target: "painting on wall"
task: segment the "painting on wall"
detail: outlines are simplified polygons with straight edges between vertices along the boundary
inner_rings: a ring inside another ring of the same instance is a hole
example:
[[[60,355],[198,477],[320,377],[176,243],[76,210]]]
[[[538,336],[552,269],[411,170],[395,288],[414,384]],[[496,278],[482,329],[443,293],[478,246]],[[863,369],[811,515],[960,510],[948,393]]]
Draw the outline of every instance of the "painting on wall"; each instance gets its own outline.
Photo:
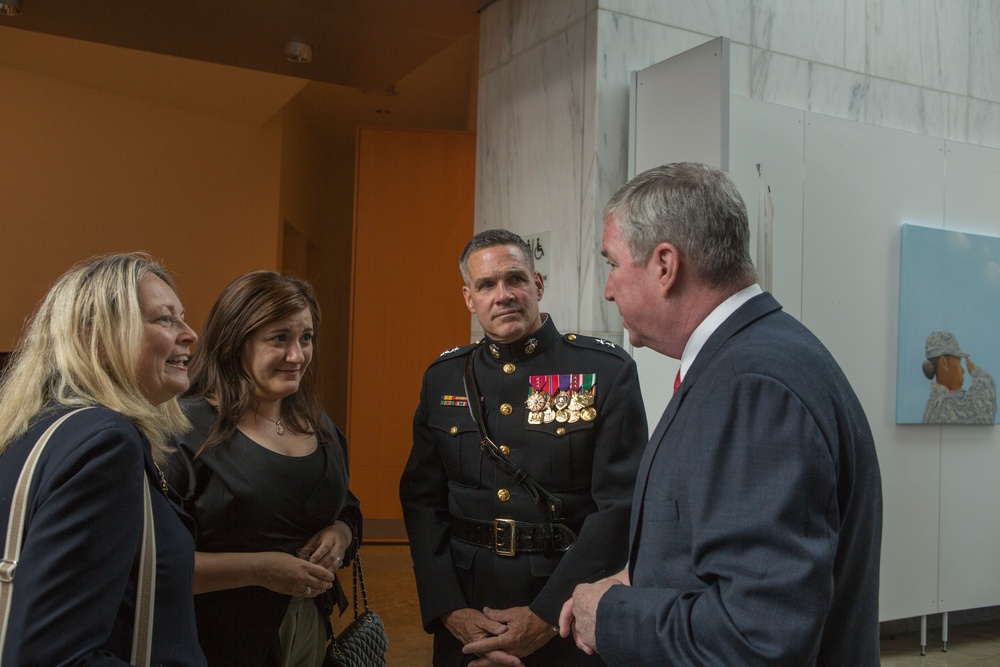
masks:
[[[993,377],[1000,367],[1000,238],[904,224],[902,230],[896,423],[904,424],[995,424],[997,416],[996,385]]]

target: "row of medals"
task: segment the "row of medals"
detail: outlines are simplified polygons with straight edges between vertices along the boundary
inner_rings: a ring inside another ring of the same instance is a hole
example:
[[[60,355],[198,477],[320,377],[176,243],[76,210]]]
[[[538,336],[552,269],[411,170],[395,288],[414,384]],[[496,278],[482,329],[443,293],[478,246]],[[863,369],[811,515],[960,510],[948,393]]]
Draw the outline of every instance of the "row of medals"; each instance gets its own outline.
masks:
[[[550,423],[554,421],[562,423],[573,423],[580,420],[593,421],[597,415],[597,410],[593,407],[594,397],[593,392],[585,390],[579,391],[560,391],[553,397],[546,392],[532,389],[526,402],[526,406],[528,410],[528,424],[535,424]]]

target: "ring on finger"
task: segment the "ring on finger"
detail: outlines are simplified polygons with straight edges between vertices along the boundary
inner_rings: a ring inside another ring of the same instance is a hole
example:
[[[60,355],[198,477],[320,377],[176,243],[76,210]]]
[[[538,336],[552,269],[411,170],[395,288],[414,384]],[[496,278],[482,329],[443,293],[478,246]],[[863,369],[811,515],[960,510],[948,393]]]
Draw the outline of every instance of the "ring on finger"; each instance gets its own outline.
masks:
[[[310,594],[312,590],[310,586],[308,585],[307,585],[303,594],[303,597],[308,597]]]

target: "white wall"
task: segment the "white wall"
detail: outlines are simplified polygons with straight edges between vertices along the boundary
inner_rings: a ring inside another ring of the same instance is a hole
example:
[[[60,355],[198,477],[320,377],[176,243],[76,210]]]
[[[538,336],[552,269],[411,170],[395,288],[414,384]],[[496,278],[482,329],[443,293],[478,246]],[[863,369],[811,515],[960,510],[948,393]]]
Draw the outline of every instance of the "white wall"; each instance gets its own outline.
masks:
[[[482,11],[477,166],[476,230],[502,225],[521,233],[551,231],[553,242],[552,274],[543,306],[554,314],[558,326],[621,340],[620,320],[613,305],[602,302],[604,267],[598,256],[601,232],[600,209],[627,176],[628,90],[630,74],[721,35],[731,40],[733,94],[862,123],[986,146],[1000,147],[1000,3],[990,0],[701,0],[692,3],[657,0],[497,0]]]

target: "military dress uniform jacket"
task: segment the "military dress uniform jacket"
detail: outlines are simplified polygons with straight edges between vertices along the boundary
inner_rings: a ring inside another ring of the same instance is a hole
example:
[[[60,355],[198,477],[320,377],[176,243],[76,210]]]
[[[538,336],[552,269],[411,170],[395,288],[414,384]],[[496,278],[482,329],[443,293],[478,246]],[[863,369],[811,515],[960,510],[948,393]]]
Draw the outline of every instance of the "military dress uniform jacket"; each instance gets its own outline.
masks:
[[[444,613],[463,608],[528,606],[545,621],[557,625],[560,608],[578,583],[592,581],[619,571],[626,563],[629,516],[636,473],[648,435],[635,362],[619,346],[604,340],[574,334],[560,335],[548,315],[542,327],[530,336],[507,346],[488,340],[444,352],[425,372],[420,401],[414,418],[412,450],[401,479],[400,494],[414,565],[423,623],[428,632],[443,630],[438,620]],[[562,501],[564,522],[580,535],[566,553],[536,552],[504,556],[450,536],[451,516],[491,522],[498,518],[539,524],[549,519],[521,485],[481,452],[479,435],[463,385],[466,356],[472,355],[488,434],[494,442],[544,488]]]

